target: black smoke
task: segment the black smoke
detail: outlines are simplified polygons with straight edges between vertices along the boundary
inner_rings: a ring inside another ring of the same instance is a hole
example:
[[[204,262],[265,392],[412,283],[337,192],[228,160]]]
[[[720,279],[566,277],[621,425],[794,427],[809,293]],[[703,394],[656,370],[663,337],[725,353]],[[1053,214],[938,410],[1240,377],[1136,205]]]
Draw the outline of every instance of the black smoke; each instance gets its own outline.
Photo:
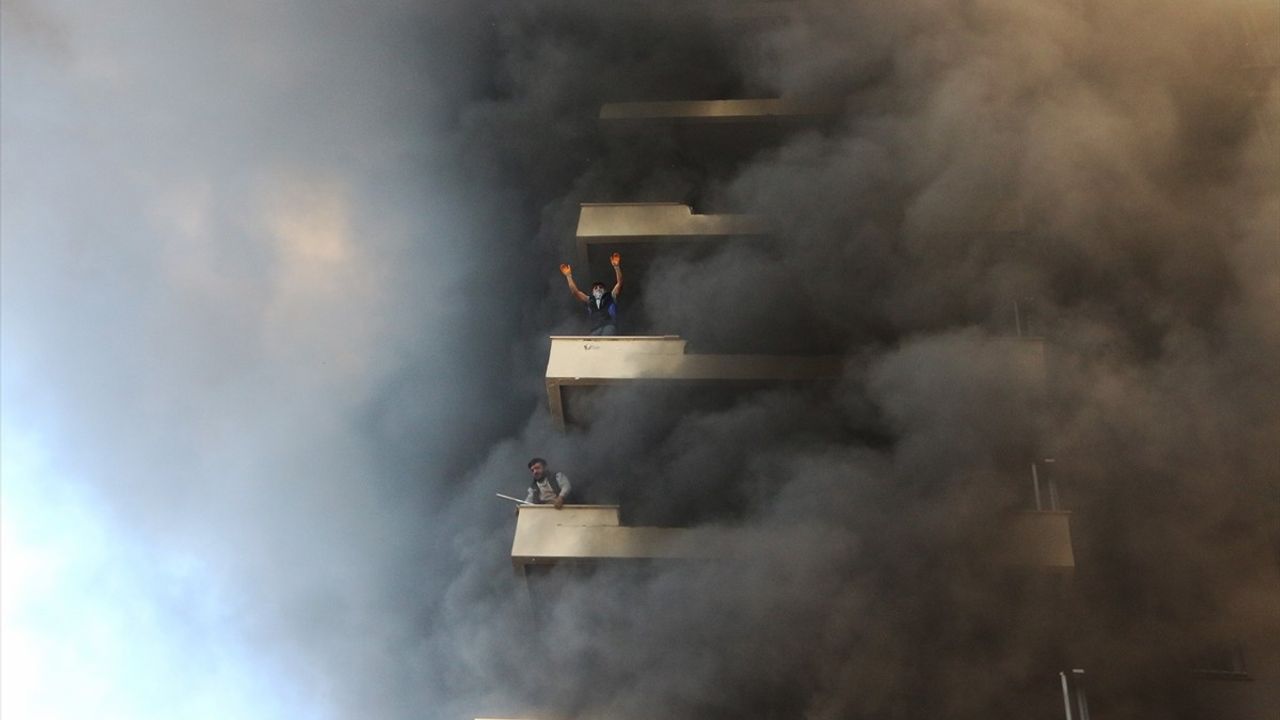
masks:
[[[503,2],[474,7],[404,3],[93,13],[6,6],[4,282],[5,424],[40,428],[130,537],[197,556],[238,600],[220,628],[262,655],[320,717],[572,716],[979,717],[1057,706],[1056,671],[1083,666],[1098,680],[1099,702],[1122,714],[1190,712],[1185,671],[1202,648],[1249,633],[1261,643],[1254,674],[1268,678],[1280,628],[1264,611],[1277,557],[1276,437],[1280,437],[1276,58],[1257,46],[1275,38],[1274,12],[1252,5],[1204,8],[1138,0],[1121,3],[801,3],[753,19],[729,5]],[[577,311],[554,268],[571,257],[578,202],[669,200],[775,218],[775,239],[646,257],[623,295],[640,331],[682,334],[694,350],[835,353],[845,360],[838,384],[714,393],[619,388],[593,396],[591,425],[556,434],[542,403],[547,334],[571,330]],[[745,563],[552,573],[531,603],[508,565],[513,516],[491,493],[521,491],[530,456],[546,456],[592,500],[620,502],[633,520],[765,537]],[[610,135],[594,119],[603,101],[772,96],[811,93],[845,98],[839,116],[743,146],[739,157],[707,165],[679,134]],[[1027,507],[1028,462],[1051,455],[1074,517],[1078,569],[1071,583],[1011,571],[992,560],[1009,514]],[[1053,347],[1047,388],[1008,357],[1005,340],[1023,322]]]

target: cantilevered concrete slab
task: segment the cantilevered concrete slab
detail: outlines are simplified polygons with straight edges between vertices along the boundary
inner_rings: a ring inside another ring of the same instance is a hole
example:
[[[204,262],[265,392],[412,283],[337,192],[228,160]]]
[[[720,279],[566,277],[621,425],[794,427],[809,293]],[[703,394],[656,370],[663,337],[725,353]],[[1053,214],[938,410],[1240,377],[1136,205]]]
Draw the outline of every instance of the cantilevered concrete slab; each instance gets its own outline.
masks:
[[[601,337],[583,336],[553,336],[545,378],[550,411],[556,426],[562,429],[566,426],[566,388],[649,381],[712,383],[719,382],[742,383],[834,380],[840,376],[843,364],[842,358],[830,356],[716,355],[686,354],[686,340],[674,335]],[[1039,338],[999,338],[990,342],[995,351],[1008,354],[1020,371],[1039,388],[1047,385],[1046,342]]]
[[[717,534],[709,530],[621,526],[618,521],[618,508],[614,506],[568,506],[559,511],[549,506],[520,506],[512,553],[513,564],[518,570],[527,565],[542,565],[576,561],[659,559],[712,559],[730,554],[732,548],[724,543],[710,540]]]
[[[770,226],[762,216],[739,214],[694,214],[688,204],[665,203],[585,203],[581,205],[577,234],[579,238],[612,238],[615,242],[668,236],[687,237],[715,237],[737,235],[764,235],[770,233]]]
[[[586,336],[553,336],[546,375],[549,405],[555,424],[563,430],[565,423],[565,388],[635,382],[740,382],[745,383],[766,382],[809,381],[839,378],[843,361],[837,357],[824,356],[816,357],[746,355],[711,355],[685,354],[685,341],[677,336],[594,337]]]
[[[627,243],[684,242],[703,240],[720,240],[731,237],[762,236],[770,234],[771,226],[762,216],[742,214],[695,214],[689,206],[681,203],[585,203],[580,206],[580,214],[577,229],[577,252],[579,261],[585,268],[589,262],[588,253],[592,245],[603,244],[614,246]]]
[[[530,565],[635,560],[745,560],[755,555],[761,545],[770,539],[758,531],[717,528],[668,528],[623,526],[619,524],[617,506],[568,506],[558,511],[550,506],[520,506],[511,554],[513,566],[521,573]],[[1069,570],[1074,567],[1068,512],[1026,512],[1015,516],[1007,532],[1007,548],[997,562],[1048,569]]]
[[[609,103],[602,106],[599,113],[599,120],[606,122],[648,121],[685,122],[762,122],[833,115],[839,112],[842,101],[828,98],[765,98],[761,99],[732,99]]]

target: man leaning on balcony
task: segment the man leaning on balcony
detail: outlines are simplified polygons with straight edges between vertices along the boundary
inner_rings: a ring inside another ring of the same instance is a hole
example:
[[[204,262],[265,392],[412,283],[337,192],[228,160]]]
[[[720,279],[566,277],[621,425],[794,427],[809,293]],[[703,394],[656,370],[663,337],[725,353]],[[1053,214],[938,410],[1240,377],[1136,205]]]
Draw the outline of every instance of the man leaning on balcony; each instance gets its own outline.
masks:
[[[557,509],[562,508],[571,490],[571,486],[568,478],[564,473],[547,471],[547,461],[539,456],[529,460],[528,467],[532,476],[526,497],[525,502],[532,504],[552,504]]]

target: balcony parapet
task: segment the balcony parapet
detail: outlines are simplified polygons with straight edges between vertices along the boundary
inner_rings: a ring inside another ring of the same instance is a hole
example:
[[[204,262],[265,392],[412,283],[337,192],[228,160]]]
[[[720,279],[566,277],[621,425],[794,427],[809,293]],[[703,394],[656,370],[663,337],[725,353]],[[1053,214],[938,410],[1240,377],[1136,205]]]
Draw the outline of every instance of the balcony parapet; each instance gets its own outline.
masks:
[[[561,511],[549,506],[520,506],[511,553],[513,567],[520,572],[530,565],[635,560],[746,560],[755,555],[755,549],[768,540],[760,530],[713,527],[679,528],[625,526],[620,524],[617,505],[567,505]],[[1007,532],[1007,546],[1002,561],[1015,566],[1028,566],[1054,570],[1071,570],[1074,566],[1069,525],[1069,512],[1025,512],[1015,515]]]
[[[659,559],[668,560],[708,560],[733,556],[733,546],[726,532],[708,528],[672,528],[623,526],[619,524],[617,506],[595,506],[569,505],[560,510],[547,506],[521,506],[512,548],[512,564],[518,571],[529,565],[548,565],[568,562]]]

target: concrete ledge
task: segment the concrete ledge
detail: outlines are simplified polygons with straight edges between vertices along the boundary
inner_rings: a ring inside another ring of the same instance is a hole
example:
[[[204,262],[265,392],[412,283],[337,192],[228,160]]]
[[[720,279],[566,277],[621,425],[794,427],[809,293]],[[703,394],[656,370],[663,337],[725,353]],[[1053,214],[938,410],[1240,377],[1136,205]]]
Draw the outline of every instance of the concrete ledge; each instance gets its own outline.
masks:
[[[765,98],[761,99],[725,99],[709,100],[607,103],[600,108],[599,119],[603,121],[642,121],[713,122],[758,122],[782,119],[834,115],[840,111],[841,101],[825,98]]]
[[[628,527],[617,524],[617,506],[567,506],[560,512],[549,506],[520,506],[512,550],[512,564],[518,570],[529,565],[546,565],[566,562],[657,559],[680,560],[710,559],[731,557],[735,552],[731,534],[712,528],[682,528]]]
[[[563,387],[603,385],[634,381],[736,382],[803,381],[839,378],[844,362],[838,357],[685,354],[686,341],[677,336],[605,337],[553,336],[546,374],[546,385],[550,410],[558,428],[565,428]]]
[[[580,215],[576,233],[579,238],[645,238],[741,235],[764,235],[770,232],[768,224],[761,216],[737,214],[694,214],[689,206],[681,203],[583,203],[580,207]]]
[[[631,243],[684,243],[702,241],[719,241],[735,237],[762,237],[771,234],[771,225],[761,216],[742,214],[695,214],[690,206],[679,203],[582,203],[580,207],[579,221],[576,232],[576,251],[578,260],[584,268],[588,266],[590,249],[597,245],[616,246]]]
[[[748,560],[759,545],[769,539],[756,530],[734,530],[715,527],[686,528],[631,527],[618,524],[618,506],[568,506],[558,511],[549,506],[521,506],[511,552],[513,566],[518,570],[530,565],[550,565],[568,562],[662,559],[667,560]],[[1026,512],[1017,514],[1007,532],[1008,543],[1005,556],[994,559],[1004,563],[1055,570],[1070,570],[1075,568],[1069,524],[1070,512]]]

